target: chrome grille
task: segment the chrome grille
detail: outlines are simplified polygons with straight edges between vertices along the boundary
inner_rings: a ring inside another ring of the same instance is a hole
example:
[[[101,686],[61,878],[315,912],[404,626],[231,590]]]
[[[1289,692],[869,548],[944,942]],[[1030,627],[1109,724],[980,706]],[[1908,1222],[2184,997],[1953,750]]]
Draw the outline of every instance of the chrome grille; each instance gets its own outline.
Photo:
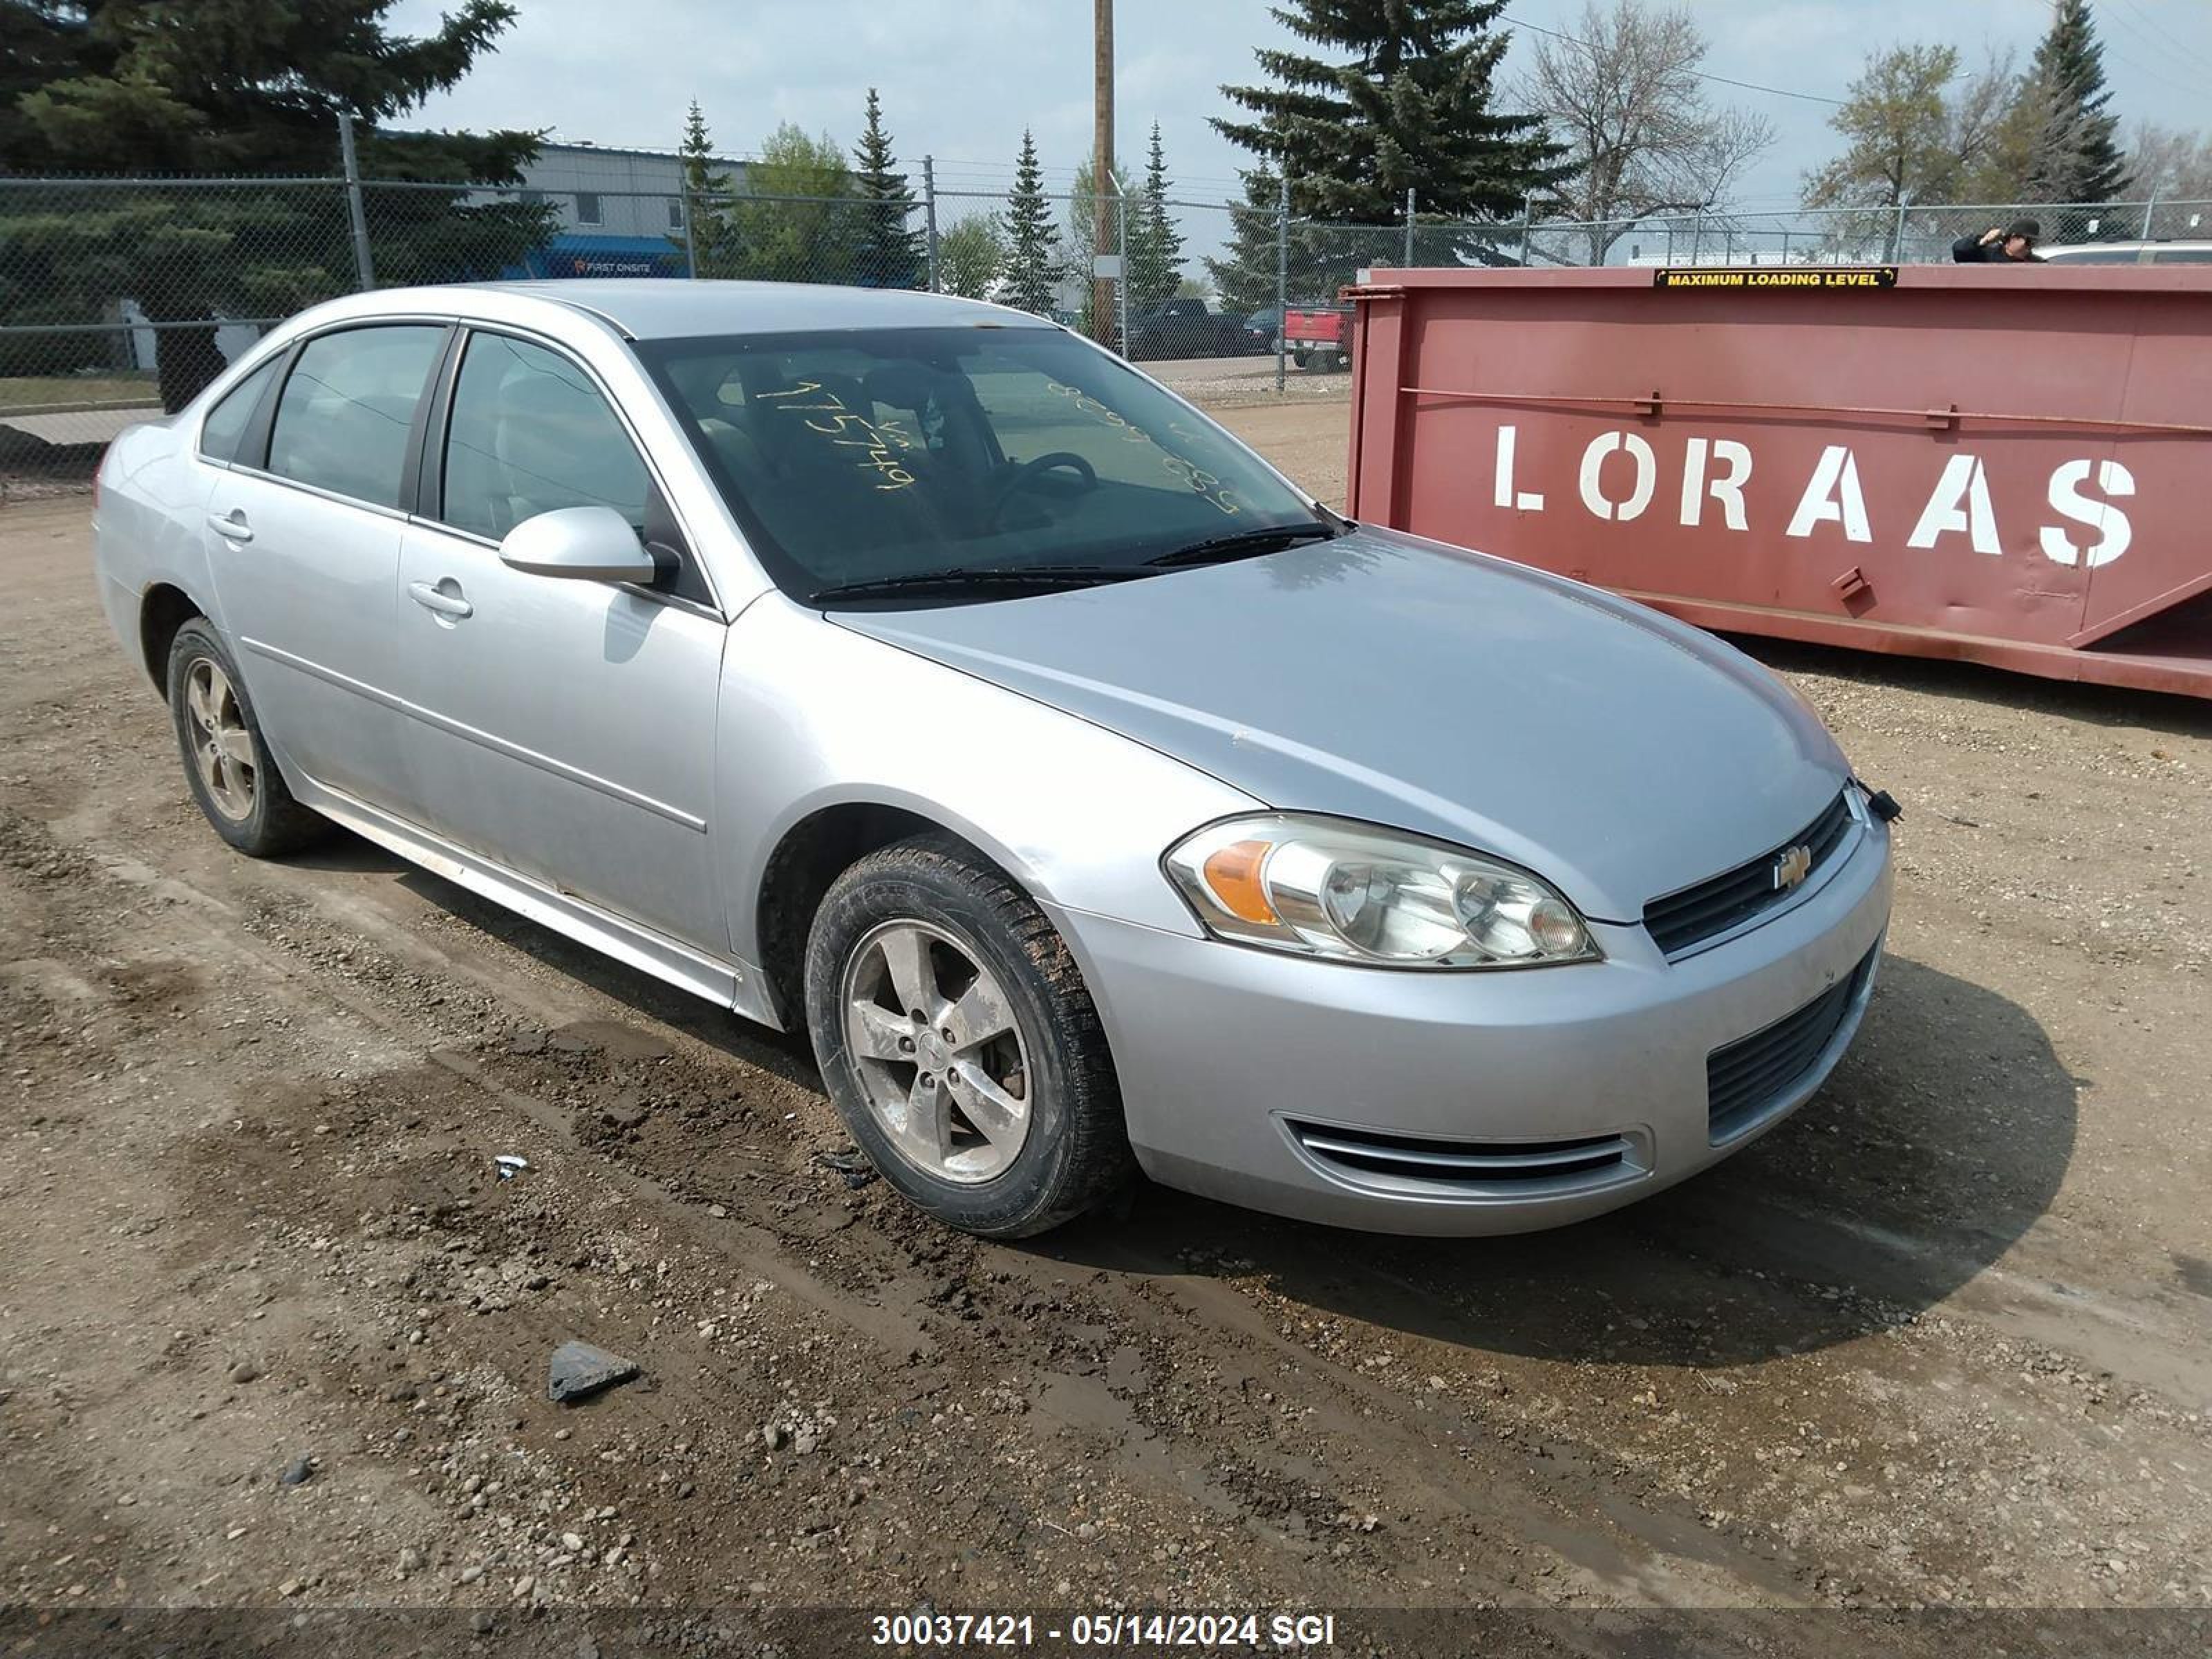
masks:
[[[1649,902],[1644,912],[1644,924],[1664,954],[1673,957],[1754,916],[1788,896],[1789,890],[1774,885],[1775,861],[1789,848],[1803,844],[1812,854],[1808,877],[1822,870],[1842,846],[1850,828],[1851,816],[1845,796],[1840,792],[1825,810],[1801,832],[1762,855],[1711,878]]]

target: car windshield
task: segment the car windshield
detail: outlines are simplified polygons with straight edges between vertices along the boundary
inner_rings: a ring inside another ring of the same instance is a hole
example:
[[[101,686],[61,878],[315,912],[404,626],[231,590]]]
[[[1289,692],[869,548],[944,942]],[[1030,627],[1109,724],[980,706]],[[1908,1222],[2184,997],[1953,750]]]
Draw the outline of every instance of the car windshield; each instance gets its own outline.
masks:
[[[1178,399],[1083,341],[1055,329],[1023,326],[890,329],[641,342],[638,349],[681,417],[701,458],[778,584],[796,597],[835,600],[837,589],[939,586],[951,598],[968,575],[1112,579],[1176,562],[1201,543],[1227,553],[1269,551],[1271,533],[1315,530],[1317,512],[1256,459]]]

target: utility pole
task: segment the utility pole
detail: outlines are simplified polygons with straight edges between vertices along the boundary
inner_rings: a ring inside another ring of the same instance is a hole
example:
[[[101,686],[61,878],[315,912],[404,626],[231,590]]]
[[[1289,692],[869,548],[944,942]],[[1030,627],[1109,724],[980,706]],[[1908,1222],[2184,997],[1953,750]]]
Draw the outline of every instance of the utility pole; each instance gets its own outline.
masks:
[[[1121,252],[1115,233],[1117,212],[1114,188],[1115,93],[1114,87],[1113,0],[1094,0],[1095,25],[1093,246],[1096,255]],[[1094,264],[1091,313],[1094,337],[1101,344],[1113,345],[1114,291],[1109,279],[1099,276]]]

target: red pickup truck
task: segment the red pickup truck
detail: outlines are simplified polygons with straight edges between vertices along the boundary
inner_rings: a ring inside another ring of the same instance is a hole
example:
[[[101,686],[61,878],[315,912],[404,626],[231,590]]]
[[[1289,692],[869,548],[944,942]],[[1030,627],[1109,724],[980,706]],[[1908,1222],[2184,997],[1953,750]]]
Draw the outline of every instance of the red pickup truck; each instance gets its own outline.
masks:
[[[1284,325],[1284,345],[1297,367],[1326,373],[1350,366],[1352,308],[1348,306],[1321,306],[1286,311]]]

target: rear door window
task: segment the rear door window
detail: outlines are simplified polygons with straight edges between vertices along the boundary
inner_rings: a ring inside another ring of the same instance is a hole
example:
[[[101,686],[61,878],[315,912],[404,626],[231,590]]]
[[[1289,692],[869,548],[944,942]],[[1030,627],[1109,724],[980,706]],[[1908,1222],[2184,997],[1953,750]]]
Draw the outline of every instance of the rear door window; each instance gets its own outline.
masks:
[[[349,329],[319,337],[306,344],[285,383],[274,417],[267,467],[273,474],[379,506],[398,506],[414,415],[429,371],[442,348],[446,330],[435,325],[397,325]]]
[[[264,392],[283,360],[283,353],[258,368],[216,403],[203,423],[198,452],[206,459],[228,463],[236,459],[238,447],[252,422]]]

